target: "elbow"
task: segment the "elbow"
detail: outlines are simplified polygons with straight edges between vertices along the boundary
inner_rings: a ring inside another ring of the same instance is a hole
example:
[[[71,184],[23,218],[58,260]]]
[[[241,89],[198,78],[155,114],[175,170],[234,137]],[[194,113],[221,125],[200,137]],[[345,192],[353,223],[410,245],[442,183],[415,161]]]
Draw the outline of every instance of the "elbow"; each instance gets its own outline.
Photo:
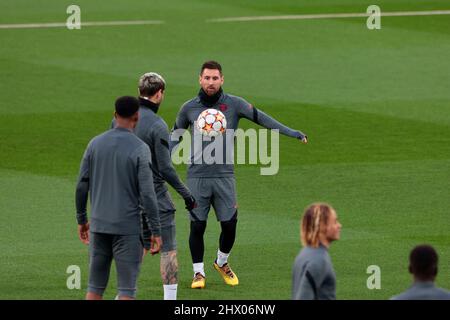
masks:
[[[76,188],[76,196],[77,198],[81,197],[85,197],[88,191],[88,184],[84,182],[79,182]]]
[[[174,175],[174,169],[170,167],[162,167],[164,168],[160,168],[160,173],[163,178],[167,181],[172,179]]]

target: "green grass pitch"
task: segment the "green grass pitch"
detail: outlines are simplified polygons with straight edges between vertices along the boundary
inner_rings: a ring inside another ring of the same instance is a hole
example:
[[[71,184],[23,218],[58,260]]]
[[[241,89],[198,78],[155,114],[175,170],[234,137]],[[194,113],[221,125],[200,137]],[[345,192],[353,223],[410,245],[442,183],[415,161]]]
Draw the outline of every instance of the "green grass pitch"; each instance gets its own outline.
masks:
[[[260,176],[258,165],[236,166],[239,209],[238,236],[229,261],[241,280],[236,288],[226,287],[212,267],[220,229],[212,211],[206,234],[206,255],[207,288],[198,292],[189,289],[192,273],[188,242],[189,223],[181,199],[172,192],[177,208],[177,235],[180,269],[179,299],[290,299],[292,263],[299,250],[299,220],[304,207],[315,201],[328,201],[336,208],[343,226],[341,240],[332,245],[330,252],[337,276],[337,299],[386,299],[410,286],[407,262],[409,251],[416,244],[431,243],[440,253],[439,286],[450,287],[450,62],[450,16],[383,17],[381,30],[368,30],[364,18],[213,23],[204,22],[207,18],[223,17],[321,13],[364,12],[373,0],[283,0],[157,1],[79,0],[82,21],[164,20],[162,25],[91,27],[70,31],[65,28],[0,29],[0,235],[0,299],[83,299],[87,282],[87,249],[77,239],[74,202],[74,189],[80,160],[88,140],[108,128],[116,96],[136,94],[137,79],[144,71],[160,72],[168,82],[166,99],[159,113],[171,127],[181,104],[195,95],[198,89],[197,72],[203,60],[216,59],[223,64],[225,76],[225,91],[241,96],[281,121],[308,134],[311,142],[306,146],[286,137],[280,137],[280,170],[276,176]],[[66,8],[74,1],[60,0],[3,0],[0,4],[0,24],[62,22],[67,19]],[[162,287],[159,277],[159,257],[146,257],[140,277],[138,298],[143,299],[162,299]],[[448,1],[380,0],[376,3],[385,11],[450,10]],[[67,290],[66,267],[78,264],[82,270],[82,290]],[[369,290],[366,286],[368,265],[378,265],[381,269],[381,290]],[[105,298],[114,299],[116,278],[113,272]],[[178,173],[185,179],[185,166],[177,166]],[[240,127],[247,128],[253,125],[242,119]]]

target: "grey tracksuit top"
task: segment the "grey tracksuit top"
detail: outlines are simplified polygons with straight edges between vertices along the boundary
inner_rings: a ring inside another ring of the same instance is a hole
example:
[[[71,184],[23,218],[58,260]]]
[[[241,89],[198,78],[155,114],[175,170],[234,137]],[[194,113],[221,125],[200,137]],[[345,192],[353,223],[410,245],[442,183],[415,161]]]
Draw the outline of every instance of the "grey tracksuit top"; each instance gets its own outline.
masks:
[[[327,248],[321,245],[318,248],[304,247],[295,259],[292,276],[292,300],[336,300],[336,277]]]
[[[86,206],[89,192],[91,208],[90,230],[94,232],[121,235],[141,234],[141,205],[145,210],[146,218],[153,235],[160,235],[160,225],[158,207],[153,182],[151,167],[151,156],[149,147],[128,129],[116,128],[107,131],[91,140],[84,154],[81,164],[76,193],[77,220],[79,225],[87,222]]]
[[[234,165],[230,163],[226,160],[227,149],[234,149],[233,131],[237,129],[240,118],[245,118],[259,125],[268,129],[278,129],[281,134],[294,138],[301,139],[306,136],[302,132],[289,128],[256,108],[242,98],[221,92],[220,96],[216,102],[208,105],[198,96],[186,102],[181,108],[177,116],[173,130],[190,128],[191,136],[191,160],[188,169],[188,178],[209,177],[221,177],[234,176]],[[205,161],[204,163],[198,163],[198,160],[204,157],[204,150],[213,141],[203,141],[198,151],[194,145],[195,124],[201,112],[209,108],[216,109],[222,112],[225,116],[227,124],[227,129],[222,136],[223,141],[223,156],[222,163],[215,163],[209,164]],[[181,140],[173,131],[171,136],[170,147],[171,153],[174,148]]]

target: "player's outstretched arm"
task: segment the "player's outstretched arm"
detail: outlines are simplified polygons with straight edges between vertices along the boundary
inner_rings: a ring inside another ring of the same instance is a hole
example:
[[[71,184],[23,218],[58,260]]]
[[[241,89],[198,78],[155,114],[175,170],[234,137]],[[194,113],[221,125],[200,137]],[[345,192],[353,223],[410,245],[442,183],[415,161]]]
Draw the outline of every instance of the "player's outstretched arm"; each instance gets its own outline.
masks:
[[[281,134],[301,140],[304,144],[308,142],[307,135],[300,131],[292,129],[281,123],[242,99],[242,102],[240,110],[240,116],[248,119],[251,121],[268,129],[278,129]]]
[[[256,110],[257,116],[257,123],[262,126],[268,129],[278,129],[281,134],[299,139],[300,140],[305,143],[307,143],[307,136],[303,132],[296,130],[290,128],[279,122],[265,113],[259,110]]]

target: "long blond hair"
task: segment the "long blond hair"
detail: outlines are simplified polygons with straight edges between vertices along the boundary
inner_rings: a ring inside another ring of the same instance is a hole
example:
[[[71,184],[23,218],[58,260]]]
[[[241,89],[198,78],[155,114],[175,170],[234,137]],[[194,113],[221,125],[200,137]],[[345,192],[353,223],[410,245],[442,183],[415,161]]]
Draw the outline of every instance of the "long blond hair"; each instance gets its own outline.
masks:
[[[327,227],[329,219],[332,214],[335,210],[327,203],[314,203],[305,209],[301,223],[301,241],[304,246],[308,246],[316,248],[320,246],[320,234],[325,231]]]

